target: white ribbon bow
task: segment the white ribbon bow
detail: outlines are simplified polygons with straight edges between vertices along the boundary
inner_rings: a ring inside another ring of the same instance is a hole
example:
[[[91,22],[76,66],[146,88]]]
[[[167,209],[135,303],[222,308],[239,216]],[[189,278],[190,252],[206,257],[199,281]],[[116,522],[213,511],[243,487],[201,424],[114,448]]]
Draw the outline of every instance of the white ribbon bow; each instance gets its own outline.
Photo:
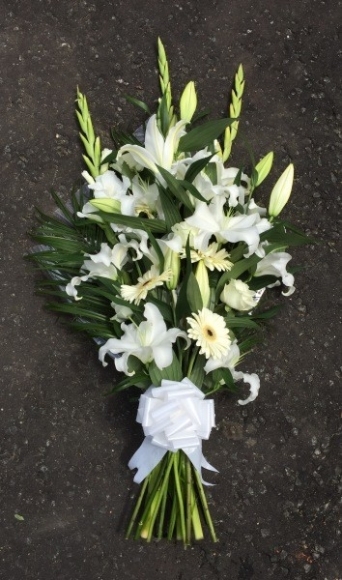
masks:
[[[197,471],[201,474],[201,467],[217,472],[217,470],[207,462],[202,453],[202,439],[209,439],[210,433],[215,424],[214,400],[204,400],[204,394],[186,377],[180,382],[162,380],[160,387],[150,387],[140,398],[138,411],[136,420],[142,424],[145,437],[144,441],[128,463],[130,469],[138,468],[134,478],[135,483],[141,483],[161,460],[168,451],[176,452],[181,449],[187,455]]]

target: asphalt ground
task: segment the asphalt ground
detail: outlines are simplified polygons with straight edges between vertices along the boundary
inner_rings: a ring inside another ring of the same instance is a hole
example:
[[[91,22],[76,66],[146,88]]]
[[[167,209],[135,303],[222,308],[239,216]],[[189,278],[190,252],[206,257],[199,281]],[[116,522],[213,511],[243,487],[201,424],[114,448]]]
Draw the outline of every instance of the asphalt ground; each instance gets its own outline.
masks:
[[[264,0],[166,2],[46,0],[3,0],[0,5],[1,243],[1,477],[0,578],[4,580],[97,580],[146,579],[191,580],[204,579],[253,580],[279,579],[342,580],[341,535],[341,283],[341,111],[342,3],[317,0],[277,3]],[[245,408],[238,407],[235,396],[221,396],[217,402],[217,429],[204,449],[208,459],[220,472],[208,494],[219,537],[217,545],[208,539],[185,551],[181,544],[162,542],[149,544],[124,540],[125,525],[137,490],[126,464],[143,437],[135,421],[136,403],[130,394],[104,398],[115,377],[113,367],[101,368],[92,342],[73,333],[44,308],[43,298],[34,295],[35,274],[22,258],[32,245],[27,233],[35,223],[35,205],[50,213],[55,210],[49,192],[52,186],[65,200],[83,168],[74,112],[76,84],[86,93],[102,143],[110,147],[109,126],[134,129],[141,123],[143,114],[125,101],[124,94],[136,96],[153,107],[157,96],[156,41],[160,35],[168,52],[175,95],[191,79],[195,80],[202,108],[211,109],[213,117],[225,114],[232,79],[239,63],[243,63],[247,82],[239,140],[232,162],[248,159],[246,145],[250,144],[257,158],[273,150],[277,159],[270,187],[289,161],[294,161],[296,175],[294,193],[285,213],[288,219],[319,240],[319,244],[292,251],[296,263],[305,266],[296,276],[297,290],[269,328],[266,342],[244,361],[244,370],[261,374],[262,387],[257,402]]]

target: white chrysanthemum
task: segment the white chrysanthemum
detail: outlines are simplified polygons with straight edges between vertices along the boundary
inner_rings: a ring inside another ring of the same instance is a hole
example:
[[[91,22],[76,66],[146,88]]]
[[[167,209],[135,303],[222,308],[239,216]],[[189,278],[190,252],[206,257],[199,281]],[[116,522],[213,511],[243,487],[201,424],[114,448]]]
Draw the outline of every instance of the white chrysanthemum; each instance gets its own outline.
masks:
[[[188,317],[187,321],[190,327],[187,332],[188,336],[192,339],[196,341],[196,345],[200,347],[200,354],[204,354],[208,358],[219,359],[226,355],[230,347],[231,343],[228,330],[223,317],[204,307],[198,314],[192,314],[192,317]]]
[[[146,299],[148,292],[158,286],[161,286],[164,282],[169,281],[171,275],[171,271],[167,270],[161,274],[158,274],[158,269],[153,265],[144,275],[138,278],[138,283],[135,285],[122,285],[120,290],[122,298],[132,303],[133,302],[137,305],[141,302],[139,301]]]

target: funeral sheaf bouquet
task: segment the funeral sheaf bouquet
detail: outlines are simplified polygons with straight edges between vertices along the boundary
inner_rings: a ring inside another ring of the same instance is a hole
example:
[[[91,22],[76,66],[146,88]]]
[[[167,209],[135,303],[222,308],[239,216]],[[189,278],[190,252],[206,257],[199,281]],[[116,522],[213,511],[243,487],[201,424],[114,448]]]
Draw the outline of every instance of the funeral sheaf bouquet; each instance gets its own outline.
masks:
[[[290,224],[280,220],[279,215],[289,198],[293,183],[293,164],[287,167],[272,189],[267,209],[258,205],[254,198],[255,191],[264,181],[272,166],[273,154],[269,153],[256,164],[251,160],[249,173],[242,168],[226,165],[238,129],[244,83],[243,69],[240,65],[234,80],[228,118],[208,121],[196,113],[198,99],[193,81],[185,87],[177,107],[173,105],[167,61],[163,44],[158,40],[158,58],[161,92],[155,114],[145,104],[129,96],[129,100],[148,114],[146,125],[131,135],[113,129],[114,149],[104,149],[95,135],[85,96],[78,90],[76,111],[87,169],[82,173],[85,181],[66,204],[53,192],[59,213],[50,217],[39,212],[40,223],[32,235],[39,244],[31,258],[48,276],[41,284],[42,291],[52,297],[49,304],[55,311],[71,315],[73,328],[89,333],[99,345],[99,360],[107,366],[109,356],[124,378],[113,387],[113,393],[134,386],[141,390],[137,419],[142,424],[145,439],[130,461],[129,468],[137,470],[133,481],[142,484],[126,537],[180,539],[186,544],[203,537],[203,522],[207,526],[214,542],[216,537],[206,498],[201,468],[215,471],[202,454],[202,440],[208,439],[215,422],[213,394],[223,389],[235,391],[238,380],[249,386],[250,395],[237,401],[242,406],[257,398],[260,382],[257,375],[244,373],[239,367],[246,353],[254,346],[261,323],[274,314],[275,308],[262,310],[259,300],[265,288],[283,284],[283,294],[290,295],[294,292],[294,276],[286,268],[292,256],[285,251],[288,246],[306,243],[309,239]]]

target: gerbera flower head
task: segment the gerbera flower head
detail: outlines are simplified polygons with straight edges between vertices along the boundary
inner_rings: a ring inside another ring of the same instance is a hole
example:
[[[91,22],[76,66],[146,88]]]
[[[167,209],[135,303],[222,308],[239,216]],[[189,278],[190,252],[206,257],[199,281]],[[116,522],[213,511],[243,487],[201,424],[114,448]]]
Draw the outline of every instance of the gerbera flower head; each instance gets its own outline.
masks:
[[[122,285],[120,291],[122,298],[128,301],[137,305],[139,304],[141,300],[145,300],[149,291],[161,285],[165,282],[170,280],[171,274],[170,270],[165,271],[160,275],[156,266],[152,266],[144,275],[138,278],[138,283],[135,285]]]
[[[207,268],[212,271],[216,270],[221,271],[228,271],[232,268],[233,264],[229,259],[229,255],[224,248],[218,250],[219,244],[216,242],[210,244],[206,250],[191,250],[191,261],[196,262],[202,260]]]
[[[187,321],[190,327],[187,331],[188,337],[196,341],[196,345],[200,347],[200,354],[204,354],[206,358],[220,359],[228,353],[231,344],[231,340],[229,336],[229,332],[223,317],[213,312],[207,308],[202,308],[197,314],[193,313],[192,316],[187,318]]]

